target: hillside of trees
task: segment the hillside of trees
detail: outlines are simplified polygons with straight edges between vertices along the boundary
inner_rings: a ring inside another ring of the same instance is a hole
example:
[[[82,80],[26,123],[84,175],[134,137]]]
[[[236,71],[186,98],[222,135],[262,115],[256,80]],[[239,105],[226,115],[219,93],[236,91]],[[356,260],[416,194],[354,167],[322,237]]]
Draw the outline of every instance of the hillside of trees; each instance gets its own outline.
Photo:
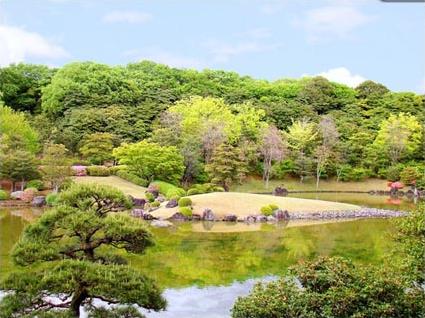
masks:
[[[20,64],[0,68],[0,129],[2,165],[0,175],[19,180],[23,175],[12,171],[17,162],[36,162],[42,158],[47,145],[63,145],[73,161],[100,165],[111,159],[127,163],[136,177],[150,181],[159,176],[151,171],[145,171],[150,159],[161,153],[157,166],[171,159],[173,169],[165,176],[168,166],[161,167],[162,179],[185,184],[208,182],[214,179],[226,189],[231,182],[242,180],[248,174],[262,175],[265,180],[292,175],[300,178],[313,177],[317,178],[335,177],[341,180],[359,180],[371,176],[397,180],[407,165],[423,175],[424,144],[425,97],[411,92],[392,92],[382,84],[366,81],[354,89],[319,77],[270,81],[255,79],[232,72],[213,70],[200,71],[174,68],[145,61],[124,66],[112,66],[90,62],[71,63],[55,70],[42,65]],[[144,153],[142,167],[137,160]],[[30,169],[25,175],[37,174]]]

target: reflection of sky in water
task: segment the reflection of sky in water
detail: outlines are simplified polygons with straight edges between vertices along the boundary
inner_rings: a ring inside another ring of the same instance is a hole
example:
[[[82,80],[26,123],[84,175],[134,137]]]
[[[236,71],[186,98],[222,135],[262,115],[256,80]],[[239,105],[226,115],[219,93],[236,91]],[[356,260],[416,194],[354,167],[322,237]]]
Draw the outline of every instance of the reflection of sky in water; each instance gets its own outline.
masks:
[[[272,281],[274,277],[269,276],[262,279],[252,279],[242,282],[236,282],[228,286],[214,286],[202,288],[196,287],[191,287],[179,289],[166,289],[163,294],[168,303],[166,311],[157,312],[142,310],[143,314],[148,318],[174,318],[178,317],[185,318],[219,318],[230,317],[230,311],[238,296],[246,296],[258,281]],[[88,317],[84,311],[81,315],[84,318]],[[4,295],[0,290],[0,299]]]
[[[202,288],[194,287],[179,289],[166,289],[163,294],[168,302],[167,310],[162,312],[143,312],[149,318],[176,318],[174,317],[196,318],[200,317],[207,318],[217,318],[230,317],[230,311],[237,297],[247,295],[251,290],[256,282],[260,281],[259,279],[250,279],[244,282],[236,282],[228,286],[215,286]],[[272,277],[267,277],[261,281],[271,281]]]

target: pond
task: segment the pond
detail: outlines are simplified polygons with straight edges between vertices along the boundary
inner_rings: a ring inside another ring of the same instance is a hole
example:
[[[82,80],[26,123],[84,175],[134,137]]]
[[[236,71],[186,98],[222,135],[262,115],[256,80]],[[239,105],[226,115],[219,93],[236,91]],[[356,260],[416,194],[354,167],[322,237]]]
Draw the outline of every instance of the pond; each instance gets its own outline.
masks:
[[[167,312],[155,313],[146,313],[147,317],[229,317],[229,311],[237,297],[248,293],[256,281],[271,279],[285,272],[286,268],[303,259],[309,259],[322,255],[347,257],[358,263],[375,264],[382,262],[394,245],[390,237],[395,227],[391,219],[364,219],[340,222],[324,223],[319,222],[283,223],[278,225],[262,224],[252,228],[246,227],[242,232],[232,232],[221,228],[224,224],[182,223],[170,228],[153,229],[157,244],[141,256],[128,256],[130,264],[155,279],[163,289],[169,305]],[[9,254],[25,225],[39,215],[42,211],[35,209],[0,209],[0,279],[13,268]],[[329,197],[325,194],[319,194],[318,198],[360,204],[345,196]],[[373,197],[376,202],[364,204],[368,206],[391,207],[384,197]],[[414,204],[406,201],[396,209],[410,209]],[[241,225],[225,225],[228,227]]]

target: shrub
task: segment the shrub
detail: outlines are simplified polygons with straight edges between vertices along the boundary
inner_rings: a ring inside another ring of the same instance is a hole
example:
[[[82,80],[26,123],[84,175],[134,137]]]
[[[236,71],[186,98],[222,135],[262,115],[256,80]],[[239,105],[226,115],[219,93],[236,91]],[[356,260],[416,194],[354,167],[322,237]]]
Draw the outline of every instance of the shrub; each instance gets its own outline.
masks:
[[[116,175],[118,171],[122,170],[126,168],[125,166],[112,166],[108,168],[109,170],[110,175]]]
[[[44,184],[42,180],[32,180],[27,182],[25,187],[26,189],[30,188],[34,188],[40,191],[44,189]]]
[[[7,192],[4,190],[0,189],[0,200],[5,200],[9,199],[9,195],[8,192]]]
[[[179,199],[178,204],[179,207],[184,207],[191,206],[192,204],[192,200],[190,198],[186,197],[183,197]]]
[[[150,206],[153,207],[159,207],[160,206],[160,202],[158,201],[154,201],[150,203]]]
[[[73,175],[78,176],[86,176],[87,174],[87,168],[86,166],[78,165],[79,166],[75,165],[70,167]]]
[[[213,192],[224,192],[225,190],[223,187],[219,186],[214,186],[213,190],[215,191]]]
[[[416,183],[416,187],[420,190],[425,190],[425,176],[423,176],[417,180]]]
[[[191,196],[192,195],[201,194],[205,192],[199,191],[201,190],[194,188],[192,188],[187,191],[187,195]]]
[[[124,169],[120,170],[118,170],[115,175],[123,179],[140,186],[145,187],[148,185],[148,181],[133,174]]]
[[[340,180],[345,181],[359,181],[363,180],[371,175],[371,170],[360,167],[352,167],[349,165],[343,165],[345,166],[341,167]]]
[[[24,192],[22,196],[22,201],[31,202],[36,194],[38,193],[38,190],[35,188],[28,188],[24,190]]]
[[[185,216],[187,217],[191,217],[192,215],[192,211],[191,207],[186,206],[184,207],[179,207],[179,212]]]
[[[156,186],[161,194],[165,195],[166,198],[169,199],[172,197],[181,197],[186,195],[186,191],[182,188],[178,187],[173,184],[167,182],[161,181],[154,181],[149,185]]]
[[[111,174],[109,168],[105,166],[88,166],[86,169],[89,176],[108,176]]]
[[[149,192],[146,192],[145,195],[146,199],[150,202],[154,202],[155,200],[155,198],[153,194]]]
[[[51,193],[46,196],[46,204],[49,206],[55,206],[57,204],[58,198],[58,194],[56,193]]]
[[[62,183],[59,188],[59,191],[64,191],[68,189],[73,185],[76,183],[70,178],[66,178]]]
[[[279,207],[277,205],[273,204],[268,204],[270,205],[263,206],[260,210],[263,215],[268,216],[272,215],[274,211],[279,209]]]
[[[403,183],[407,185],[412,185],[416,183],[416,180],[420,178],[420,174],[418,172],[416,168],[412,167],[405,167],[400,174],[400,178]]]
[[[366,267],[355,266],[350,262],[338,258],[322,259],[306,262],[292,268],[283,278],[273,282],[257,284],[248,296],[238,298],[232,310],[232,318],[248,317],[253,318],[288,317],[379,317],[383,318],[398,317],[424,317],[425,300],[423,296],[423,289],[407,282],[388,270],[379,270],[372,267]],[[297,277],[296,281],[288,277]]]
[[[393,181],[393,182],[401,180],[400,179],[400,174],[403,168],[403,166],[401,165],[393,165],[395,166],[391,166],[386,169],[386,177],[388,181]]]

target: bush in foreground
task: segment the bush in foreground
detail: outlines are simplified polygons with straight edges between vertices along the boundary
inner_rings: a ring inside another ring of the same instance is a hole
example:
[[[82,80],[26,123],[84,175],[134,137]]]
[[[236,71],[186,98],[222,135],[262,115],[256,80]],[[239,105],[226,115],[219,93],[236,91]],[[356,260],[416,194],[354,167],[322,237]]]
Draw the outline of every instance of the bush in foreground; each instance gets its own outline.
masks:
[[[394,273],[374,269],[370,267],[358,268],[348,261],[340,258],[322,258],[315,261],[304,263],[289,270],[289,276],[268,284],[257,284],[249,296],[238,298],[232,310],[232,318],[286,318],[307,317],[311,318],[332,317],[355,317],[370,318],[377,317],[384,318],[403,317],[407,318],[422,317],[425,313],[425,295],[422,289],[399,278]],[[301,285],[297,284],[295,278]]]

